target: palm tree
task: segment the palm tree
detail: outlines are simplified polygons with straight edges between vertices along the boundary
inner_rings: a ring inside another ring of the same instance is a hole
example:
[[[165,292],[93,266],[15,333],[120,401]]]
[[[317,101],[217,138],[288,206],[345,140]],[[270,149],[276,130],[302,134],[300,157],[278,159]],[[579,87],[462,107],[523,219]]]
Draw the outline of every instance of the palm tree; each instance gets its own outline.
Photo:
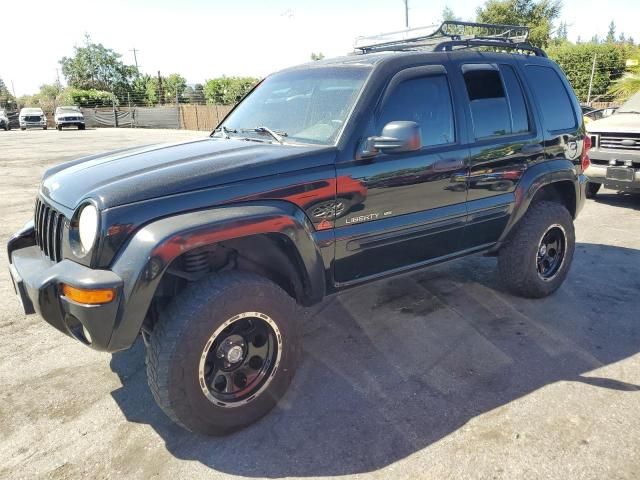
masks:
[[[612,94],[617,100],[624,101],[640,90],[640,54],[634,58],[630,59],[635,65],[630,68],[622,77],[612,83],[608,93]]]

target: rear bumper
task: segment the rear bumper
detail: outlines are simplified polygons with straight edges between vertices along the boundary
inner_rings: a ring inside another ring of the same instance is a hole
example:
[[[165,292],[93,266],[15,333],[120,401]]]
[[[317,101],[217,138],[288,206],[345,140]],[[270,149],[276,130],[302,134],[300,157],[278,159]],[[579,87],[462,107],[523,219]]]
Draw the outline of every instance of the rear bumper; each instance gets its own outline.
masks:
[[[124,308],[123,293],[123,280],[114,272],[107,270],[94,270],[69,260],[65,260],[55,263],[43,255],[40,249],[35,244],[28,245],[29,238],[33,236],[33,227],[27,227],[9,239],[10,272],[16,292],[20,298],[26,314],[38,313],[45,321],[60,331],[98,350],[113,351],[128,347],[113,348],[112,338],[119,325]],[[116,299],[108,304],[98,305],[88,305],[76,303],[62,295],[62,283],[81,289],[110,288],[116,289]]]

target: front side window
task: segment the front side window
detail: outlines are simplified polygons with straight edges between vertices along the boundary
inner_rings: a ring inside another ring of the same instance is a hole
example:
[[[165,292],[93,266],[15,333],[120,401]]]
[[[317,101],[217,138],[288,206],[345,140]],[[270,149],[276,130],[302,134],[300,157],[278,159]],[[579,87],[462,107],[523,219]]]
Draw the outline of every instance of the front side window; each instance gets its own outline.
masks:
[[[524,68],[526,68],[528,83],[530,84],[540,108],[546,129],[551,131],[558,130],[572,129],[576,127],[576,120],[572,102],[564,85],[557,73],[553,68],[534,65],[529,65]]]
[[[448,82],[445,75],[437,75],[407,79],[398,84],[387,98],[382,108],[378,122],[380,131],[387,123],[394,121],[412,121],[418,123],[421,129],[422,141],[423,146],[432,146],[453,143],[455,139],[452,105]]]
[[[267,78],[253,90],[228,117],[222,125],[230,131],[236,131],[245,135],[256,135],[250,130],[260,127],[266,127],[282,135],[287,142],[294,142],[330,145],[335,143],[371,70],[370,66],[356,67],[316,67],[303,70],[294,70],[273,75]]]

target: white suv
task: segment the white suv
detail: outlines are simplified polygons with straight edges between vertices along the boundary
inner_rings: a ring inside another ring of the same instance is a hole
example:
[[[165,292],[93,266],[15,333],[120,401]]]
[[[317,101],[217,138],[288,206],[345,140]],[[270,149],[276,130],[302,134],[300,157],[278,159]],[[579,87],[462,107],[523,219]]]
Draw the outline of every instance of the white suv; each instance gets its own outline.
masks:
[[[25,130],[28,128],[41,128],[45,130],[47,129],[47,120],[45,114],[41,108],[23,108],[20,110],[19,119],[20,129]]]

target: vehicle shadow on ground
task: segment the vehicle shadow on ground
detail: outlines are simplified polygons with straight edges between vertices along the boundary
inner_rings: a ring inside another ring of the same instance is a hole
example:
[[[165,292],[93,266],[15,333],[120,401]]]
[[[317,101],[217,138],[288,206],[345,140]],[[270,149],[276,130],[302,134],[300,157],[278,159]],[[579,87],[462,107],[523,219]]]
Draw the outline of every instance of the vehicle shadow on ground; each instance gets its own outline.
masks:
[[[640,285],[640,250],[579,243],[571,273],[563,286],[554,296],[541,300],[519,299],[503,292],[498,285],[494,258],[472,257],[409,276],[355,289],[329,300],[313,310],[305,321],[305,358],[287,395],[275,410],[253,426],[224,438],[208,438],[186,432],[171,423],[155,404],[145,381],[143,345],[112,356],[111,369],[119,375],[124,386],[111,393],[129,421],[150,424],[164,440],[167,448],[176,458],[199,461],[215,470],[236,475],[263,477],[346,475],[377,470],[421,450],[453,432],[473,418],[511,402],[542,387],[561,381],[581,382],[593,387],[640,393],[640,386],[588,373],[637,353],[640,348],[640,325],[637,320]]]
[[[605,190],[605,192],[598,193],[594,200],[598,203],[618,207],[623,207],[640,210],[640,194],[636,193],[626,193],[622,192],[618,193],[610,190]]]

